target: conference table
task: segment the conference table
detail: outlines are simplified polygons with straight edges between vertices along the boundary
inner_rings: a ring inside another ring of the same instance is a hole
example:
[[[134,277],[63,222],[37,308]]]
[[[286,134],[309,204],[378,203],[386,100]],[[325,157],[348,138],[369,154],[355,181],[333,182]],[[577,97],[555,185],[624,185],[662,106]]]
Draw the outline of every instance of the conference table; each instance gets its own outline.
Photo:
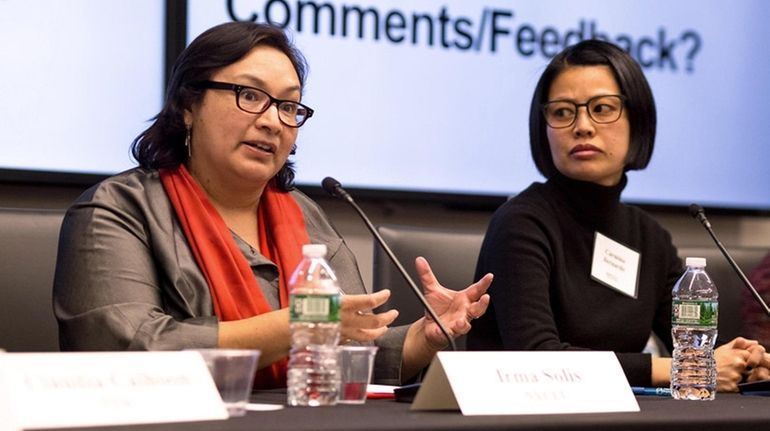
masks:
[[[715,401],[678,401],[667,397],[649,396],[637,396],[640,411],[631,413],[483,416],[464,416],[458,411],[410,411],[410,404],[387,400],[369,400],[363,405],[340,405],[329,407],[288,407],[274,411],[249,411],[245,416],[218,421],[83,428],[90,431],[108,430],[191,431],[205,430],[232,431],[249,430],[324,431],[328,430],[405,431],[433,430],[472,431],[483,430],[654,430],[658,431],[673,430],[677,431],[694,430],[702,431],[717,430],[770,430],[770,398],[719,393]],[[284,404],[286,394],[282,391],[266,391],[253,394],[252,401],[258,403]]]

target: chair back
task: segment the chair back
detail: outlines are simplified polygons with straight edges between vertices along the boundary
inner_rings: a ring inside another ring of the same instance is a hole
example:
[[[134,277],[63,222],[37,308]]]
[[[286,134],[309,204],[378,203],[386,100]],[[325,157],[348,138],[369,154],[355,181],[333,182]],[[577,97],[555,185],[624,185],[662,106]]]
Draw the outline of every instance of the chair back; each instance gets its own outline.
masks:
[[[59,231],[64,214],[64,210],[0,208],[0,348],[12,352],[58,351],[58,327],[53,313],[52,300],[52,290],[57,251]]]

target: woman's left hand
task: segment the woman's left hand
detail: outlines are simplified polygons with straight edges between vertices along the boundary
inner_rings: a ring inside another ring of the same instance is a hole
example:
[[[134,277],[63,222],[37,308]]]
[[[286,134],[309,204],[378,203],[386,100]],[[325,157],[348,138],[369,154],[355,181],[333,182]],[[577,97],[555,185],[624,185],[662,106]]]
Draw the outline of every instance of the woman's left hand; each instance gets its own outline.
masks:
[[[748,348],[749,351],[753,360],[750,360],[744,373],[744,380],[747,382],[751,382],[770,379],[770,356],[762,345],[756,344]]]
[[[487,274],[475,283],[462,290],[458,291],[443,287],[437,280],[426,259],[418,257],[414,263],[427,300],[453,338],[467,333],[471,327],[471,321],[484,314],[489,304],[490,298],[487,292],[493,278],[492,274]],[[434,350],[440,350],[447,346],[448,342],[435,321],[426,314],[424,333],[426,343]]]
[[[770,364],[770,360],[764,348],[757,341],[741,337],[737,337],[729,342],[716,348],[714,355],[717,367],[717,391],[722,392],[737,392],[739,383],[743,381],[754,381],[766,379],[768,375],[768,368]]]

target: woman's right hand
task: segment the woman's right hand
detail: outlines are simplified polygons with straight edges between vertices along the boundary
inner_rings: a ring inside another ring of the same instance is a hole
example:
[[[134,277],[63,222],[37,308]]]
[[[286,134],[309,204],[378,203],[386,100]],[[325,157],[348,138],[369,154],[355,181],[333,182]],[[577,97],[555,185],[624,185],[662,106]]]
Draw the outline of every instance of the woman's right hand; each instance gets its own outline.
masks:
[[[390,291],[386,289],[372,294],[351,294],[342,296],[340,321],[341,319],[341,331],[340,340],[342,344],[352,341],[366,342],[371,341],[383,335],[387,331],[387,327],[398,317],[398,311],[393,309],[383,313],[373,313],[373,309],[385,303],[390,295]]]
[[[756,340],[751,340],[741,337],[737,337],[728,343],[718,347],[715,351],[715,357],[717,368],[717,392],[737,392],[739,383],[743,381],[745,376],[764,364],[765,350]]]

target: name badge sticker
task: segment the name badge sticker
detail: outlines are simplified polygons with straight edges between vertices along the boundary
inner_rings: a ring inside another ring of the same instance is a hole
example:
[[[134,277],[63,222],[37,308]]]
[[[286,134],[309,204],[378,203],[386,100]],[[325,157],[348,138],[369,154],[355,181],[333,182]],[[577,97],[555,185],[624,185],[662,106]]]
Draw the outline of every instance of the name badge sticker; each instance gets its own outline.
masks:
[[[637,298],[639,271],[641,257],[640,253],[596,231],[591,271],[591,278],[630,297]]]

